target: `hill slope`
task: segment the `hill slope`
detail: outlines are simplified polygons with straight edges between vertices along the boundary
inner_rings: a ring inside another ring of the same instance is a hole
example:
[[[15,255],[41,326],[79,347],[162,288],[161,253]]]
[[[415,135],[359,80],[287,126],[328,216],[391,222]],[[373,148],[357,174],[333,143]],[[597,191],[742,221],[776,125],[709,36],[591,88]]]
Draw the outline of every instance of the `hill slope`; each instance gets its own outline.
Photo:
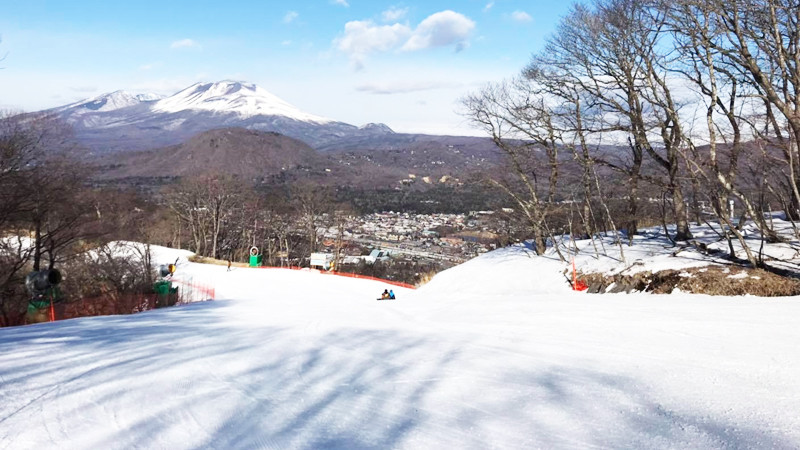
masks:
[[[256,177],[273,175],[298,166],[320,166],[323,159],[316,151],[303,142],[277,133],[256,131],[239,128],[230,128],[204,132],[179,145],[155,150],[119,154],[99,159],[98,163],[102,168],[99,176],[106,178],[181,176],[204,173],[209,171],[249,177]]]
[[[249,448],[262,447],[289,448],[797,448],[800,444],[800,386],[798,299],[717,298],[689,295],[610,294],[595,296],[571,292],[562,278],[563,263],[518,247],[496,251],[444,272],[416,292],[397,288],[397,301],[374,301],[385,286],[378,282],[279,269],[235,269],[186,263],[185,253],[159,249],[156,261],[168,263],[181,256],[177,276],[216,284],[218,300],[127,316],[90,318],[0,330],[0,441],[8,448]]]

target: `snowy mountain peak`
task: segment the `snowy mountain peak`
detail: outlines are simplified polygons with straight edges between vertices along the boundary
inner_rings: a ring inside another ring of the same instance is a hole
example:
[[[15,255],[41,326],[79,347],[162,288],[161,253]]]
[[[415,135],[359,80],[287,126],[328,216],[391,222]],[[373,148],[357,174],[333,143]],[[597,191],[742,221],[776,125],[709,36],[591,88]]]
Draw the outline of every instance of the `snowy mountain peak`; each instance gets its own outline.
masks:
[[[113,92],[100,95],[92,98],[80,100],[80,101],[54,109],[59,112],[70,111],[79,115],[95,112],[109,112],[136,105],[145,102],[151,102],[163,98],[161,95],[150,93],[137,94],[135,95],[123,90],[118,90]]]
[[[154,111],[173,113],[188,110],[200,110],[223,113],[236,113],[243,117],[249,117],[261,115],[283,116],[303,122],[326,123],[335,122],[330,119],[306,113],[254,84],[228,80],[215,83],[197,83],[171,96],[158,101],[153,106]]]
[[[104,94],[88,99],[86,99],[66,106],[61,109],[83,109],[91,111],[111,111],[135,105],[141,102],[137,97],[123,90],[119,90],[109,93]]]
[[[395,132],[388,126],[382,123],[369,123],[358,127],[362,130],[365,130],[381,132],[389,134],[394,134]]]
[[[140,101],[143,102],[147,102],[160,100],[166,97],[167,96],[159,94],[151,93],[141,93],[143,94],[138,94],[134,97]]]

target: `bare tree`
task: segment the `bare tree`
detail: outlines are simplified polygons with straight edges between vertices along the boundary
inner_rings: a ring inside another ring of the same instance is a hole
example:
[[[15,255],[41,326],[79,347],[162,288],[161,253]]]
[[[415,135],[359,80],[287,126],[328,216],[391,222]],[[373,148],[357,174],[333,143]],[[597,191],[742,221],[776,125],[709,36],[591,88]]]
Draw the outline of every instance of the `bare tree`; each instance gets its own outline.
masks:
[[[218,244],[221,231],[230,217],[232,217],[237,210],[242,207],[245,193],[249,190],[249,188],[230,176],[212,176],[206,178],[207,188],[206,201],[209,212],[209,217],[211,221],[211,234],[212,244],[210,256],[213,258],[218,258]]]
[[[192,241],[192,250],[199,255],[205,255],[209,232],[208,228],[209,222],[208,218],[209,214],[205,200],[206,187],[200,177],[183,178],[178,184],[167,189],[165,196],[167,204],[174,213],[177,220],[187,227]]]
[[[631,239],[637,230],[639,182],[643,179],[664,187],[671,195],[677,229],[676,239],[685,240],[691,237],[681,181],[680,149],[684,142],[684,133],[678,112],[679,105],[673,94],[666,68],[669,60],[659,41],[663,33],[664,15],[641,0],[605,0],[594,2],[591,6],[577,5],[563,21],[554,37],[550,39],[545,50],[533,58],[531,66],[541,72],[548,68],[561,74],[558,84],[571,86],[580,92],[586,104],[585,110],[605,119],[592,130],[597,134],[613,134],[626,136],[631,153],[629,160],[623,165],[599,158],[604,163],[626,174],[628,178],[629,220],[626,228]],[[646,156],[665,172],[666,178],[646,176],[642,170]],[[550,83],[550,92],[563,97],[564,89]],[[654,135],[661,137],[657,146],[652,139]]]
[[[464,98],[462,103],[470,120],[484,130],[491,138],[496,146],[506,157],[512,177],[496,176],[489,179],[491,183],[505,192],[510,196],[523,214],[530,228],[537,254],[543,254],[546,249],[548,230],[546,223],[550,205],[554,202],[558,183],[558,152],[560,141],[558,131],[553,125],[551,113],[542,96],[531,90],[534,86],[521,79],[511,83],[502,83],[488,86],[478,93]],[[549,173],[547,188],[542,188],[539,182],[541,172]],[[540,156],[543,152],[545,156],[545,162]]]
[[[463,101],[471,120],[485,130],[506,155],[515,182],[492,180],[511,195],[533,228],[550,229],[552,203],[565,193],[556,182],[567,161],[558,161],[558,152],[571,149],[575,161],[582,166],[583,222],[590,218],[594,164],[601,163],[627,178],[627,219],[624,227],[632,240],[643,214],[642,191],[649,186],[661,192],[662,222],[675,221],[674,241],[690,241],[689,210],[684,191],[691,187],[694,218],[701,221],[700,196],[709,201],[729,240],[737,238],[752,265],[764,264],[740,231],[747,219],[754,221],[767,241],[779,240],[766,213],[771,197],[786,207],[789,219],[800,220],[800,32],[800,7],[791,0],[596,0],[575,5],[541,52],[535,55],[518,80],[489,86]],[[604,154],[600,142],[625,143],[630,151],[626,157]],[[738,221],[731,218],[728,200],[735,199],[744,212]],[[548,170],[544,158],[549,157],[549,191],[539,179]],[[602,197],[610,205],[620,194]],[[574,232],[574,221],[569,218],[570,232]]]
[[[197,254],[214,258],[220,257],[220,238],[244,232],[246,226],[241,222],[243,218],[237,216],[235,221],[231,220],[244,205],[248,196],[252,190],[250,186],[231,176],[211,173],[184,178],[179,184],[169,187],[165,196],[167,204],[181,223],[187,227],[193,242],[193,249]]]
[[[93,193],[87,186],[89,171],[69,153],[71,146],[68,127],[51,117],[39,115],[29,116],[18,115],[0,120],[0,212],[0,232],[4,233],[0,245],[0,273],[0,307],[6,324],[12,323],[14,314],[19,314],[21,305],[28,301],[21,289],[24,272],[46,268],[51,269],[84,251],[83,243],[101,236],[104,230],[99,225],[92,206]]]
[[[753,88],[753,94],[762,101],[767,123],[772,129],[762,135],[783,150],[786,162],[790,170],[789,174],[794,201],[791,213],[795,218],[799,216],[800,194],[797,183],[800,178],[800,150],[798,146],[800,139],[800,36],[797,31],[800,26],[800,13],[797,3],[792,0],[735,0],[731,2],[715,0],[713,13],[710,17],[715,28],[723,32],[724,39],[711,41],[714,50],[731,63],[730,67],[736,69],[741,81]]]
[[[290,202],[296,212],[296,216],[300,226],[304,231],[306,237],[308,248],[308,254],[317,250],[320,236],[320,229],[323,224],[322,220],[324,215],[332,211],[333,206],[332,199],[327,190],[322,187],[310,185],[295,185],[290,191]]]
[[[344,256],[344,237],[348,220],[352,218],[354,214],[353,208],[348,205],[338,205],[332,214],[332,223],[335,230],[335,248],[333,266],[335,270],[340,270]]]
[[[798,196],[796,168],[797,154],[792,142],[791,133],[784,135],[785,126],[791,121],[777,119],[775,105],[764,92],[776,89],[772,85],[786,75],[775,76],[775,67],[782,65],[771,60],[787,50],[796,54],[797,48],[779,49],[778,40],[766,39],[767,44],[772,40],[772,48],[761,43],[755,49],[741,44],[747,35],[753,36],[754,29],[762,29],[770,22],[773,33],[785,19],[776,19],[776,2],[756,5],[752,2],[736,2],[737,11],[729,11],[730,6],[714,1],[681,0],[677,2],[663,2],[658,6],[667,12],[677,49],[683,63],[675,66],[704,98],[706,103],[705,120],[708,133],[708,144],[703,146],[690,143],[692,154],[687,158],[694,176],[701,177],[721,222],[731,228],[728,198],[734,197],[768,240],[776,242],[779,238],[766,219],[763,211],[766,201],[763,192],[770,192],[785,206],[790,217]],[[748,187],[741,184],[739,174],[741,158],[746,158],[749,167],[759,166],[763,168]],[[751,263],[760,264],[742,236],[736,234]],[[769,148],[782,148],[783,158],[775,158]],[[752,75],[760,70],[770,73],[767,79]],[[787,180],[785,187],[775,186],[778,180]],[[756,144],[745,142],[747,136],[757,139]],[[800,80],[783,84],[782,91]],[[762,55],[754,59],[747,56],[752,53]],[[791,16],[791,12],[784,10],[781,14]],[[747,64],[761,64],[761,69]],[[704,155],[698,147],[707,150]],[[756,196],[749,195],[747,190],[752,191]]]

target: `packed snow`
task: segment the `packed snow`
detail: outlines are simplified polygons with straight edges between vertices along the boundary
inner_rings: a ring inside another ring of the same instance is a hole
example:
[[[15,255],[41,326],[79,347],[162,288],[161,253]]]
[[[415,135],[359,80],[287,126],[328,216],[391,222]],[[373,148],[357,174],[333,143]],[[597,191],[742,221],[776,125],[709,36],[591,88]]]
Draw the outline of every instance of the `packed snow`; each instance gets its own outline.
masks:
[[[569,241],[566,235],[561,243],[563,247],[580,249],[575,259],[578,271],[630,275],[645,271],[655,272],[669,269],[677,270],[701,267],[711,264],[731,264],[726,258],[729,250],[729,243],[722,237],[719,225],[706,224],[701,226],[695,224],[692,228],[693,238],[691,244],[683,243],[673,243],[666,237],[663,228],[649,228],[634,236],[632,247],[624,244],[620,247],[613,239],[582,240],[575,242]],[[771,243],[763,242],[756,226],[751,223],[744,224],[741,231],[754,254],[761,253],[763,261],[776,268],[800,272],[800,242],[794,237],[796,225],[784,219],[783,213],[771,213],[768,219],[776,233],[785,238],[787,242]],[[738,258],[745,259],[746,255],[741,244],[734,238],[730,244],[734,249]],[[668,230],[671,235],[675,235],[675,225],[669,225]],[[700,252],[698,246],[704,246],[707,252]]]
[[[443,272],[417,291],[375,281],[339,277],[308,270],[234,268],[188,263],[187,252],[156,247],[158,263],[178,262],[177,278],[200,280],[216,287],[216,300],[123,316],[86,318],[0,330],[0,449],[83,448],[402,448],[800,448],[800,326],[800,300],[794,298],[716,297],[686,294],[589,294],[571,291],[566,277],[571,266],[551,253],[538,257],[524,245],[494,251]],[[593,254],[589,241],[582,241],[575,265],[612,271],[635,262],[664,265],[670,257],[675,267],[690,265],[696,257],[661,245],[628,247],[625,262]],[[394,289],[398,300],[376,301],[383,289]]]

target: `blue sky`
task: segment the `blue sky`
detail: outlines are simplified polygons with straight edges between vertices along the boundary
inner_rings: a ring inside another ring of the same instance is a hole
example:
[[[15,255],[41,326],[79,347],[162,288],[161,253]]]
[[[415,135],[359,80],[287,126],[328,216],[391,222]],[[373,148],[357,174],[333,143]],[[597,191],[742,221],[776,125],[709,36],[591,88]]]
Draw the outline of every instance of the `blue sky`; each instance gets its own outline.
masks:
[[[528,62],[570,7],[570,2],[492,0],[383,2],[358,0],[272,1],[163,1],[139,0],[130,2],[80,1],[0,0],[0,54],[6,57],[0,64],[0,108],[31,111],[52,107],[120,89],[135,93],[152,92],[169,95],[195,82],[231,79],[253,82],[307,112],[358,125],[370,122],[382,122],[401,132],[476,134],[459,114],[458,99],[487,83],[514,76]]]

